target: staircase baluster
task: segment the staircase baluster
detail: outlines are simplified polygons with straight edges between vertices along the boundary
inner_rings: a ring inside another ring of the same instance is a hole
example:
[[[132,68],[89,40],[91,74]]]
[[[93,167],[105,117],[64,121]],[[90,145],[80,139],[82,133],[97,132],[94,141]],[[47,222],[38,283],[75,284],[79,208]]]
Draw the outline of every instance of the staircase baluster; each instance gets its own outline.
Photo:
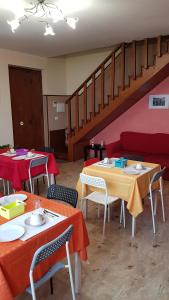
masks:
[[[91,105],[92,119],[95,115],[95,72],[92,76],[92,89],[91,94],[92,92],[91,99]]]
[[[161,57],[161,36],[160,36],[158,37],[157,38],[157,57]]]
[[[148,39],[144,39],[144,68],[147,69],[148,67]]]
[[[125,44],[123,43],[121,47],[121,87],[123,91],[125,87]]]
[[[68,123],[68,127],[67,125],[68,131],[68,136],[71,136],[71,130],[72,132],[71,127],[71,101],[70,99],[67,103],[68,107],[68,112],[67,116],[68,120],[67,119]]]
[[[110,76],[110,94],[112,99],[114,99],[114,92],[115,76],[115,52],[113,52],[112,55],[111,63]]]
[[[102,64],[101,69],[101,108],[104,108],[104,64]]]
[[[84,110],[84,124],[88,123],[87,122],[87,83],[86,82],[84,83],[83,96]]]
[[[76,131],[80,130],[79,129],[79,96],[77,91],[75,101],[75,107],[76,121]]]
[[[136,78],[136,41],[133,41],[132,44],[132,76],[135,81]]]

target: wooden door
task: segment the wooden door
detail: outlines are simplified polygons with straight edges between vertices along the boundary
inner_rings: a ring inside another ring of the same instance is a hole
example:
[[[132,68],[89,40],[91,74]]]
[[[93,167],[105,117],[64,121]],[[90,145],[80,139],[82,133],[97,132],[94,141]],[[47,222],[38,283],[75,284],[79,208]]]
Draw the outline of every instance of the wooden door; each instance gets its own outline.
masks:
[[[14,145],[17,147],[22,147],[30,149],[44,146],[44,132],[43,109],[42,84],[41,71],[10,66],[9,67],[9,71],[10,89],[11,97],[12,117],[13,123]]]

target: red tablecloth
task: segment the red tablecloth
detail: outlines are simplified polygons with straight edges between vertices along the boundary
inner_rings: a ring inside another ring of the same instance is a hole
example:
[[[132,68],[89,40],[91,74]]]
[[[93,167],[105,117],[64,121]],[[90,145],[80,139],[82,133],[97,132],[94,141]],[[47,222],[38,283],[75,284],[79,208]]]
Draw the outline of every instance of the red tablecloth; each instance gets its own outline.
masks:
[[[6,180],[9,180],[12,184],[13,189],[17,190],[21,190],[22,188],[22,182],[23,182],[29,179],[28,173],[29,163],[30,165],[30,160],[12,160],[12,158],[7,156],[1,155],[0,156],[0,178],[2,178]],[[45,155],[48,156],[48,170],[49,174],[59,175],[59,170],[56,162],[53,153],[48,153],[38,152],[34,151],[34,153],[40,153]],[[44,173],[44,169],[41,165],[37,167],[32,169],[34,169],[32,175],[34,176],[38,174]]]
[[[22,293],[29,284],[29,272],[30,266],[34,252],[41,246],[60,235],[71,223],[74,227],[72,237],[70,241],[70,253],[78,252],[81,259],[86,261],[87,257],[87,253],[86,248],[89,244],[88,236],[84,220],[81,211],[60,203],[38,196],[41,200],[41,206],[57,212],[67,217],[66,219],[50,228],[26,241],[22,241],[18,240],[11,242],[0,243],[0,300],[12,300],[16,296]],[[62,260],[66,255],[64,248],[60,248],[55,254],[46,261],[38,266],[35,274],[36,280],[40,277],[52,266],[54,262]],[[37,195],[29,194],[31,193],[21,192],[29,196],[28,197],[26,208],[26,212],[33,209],[33,200],[37,199]],[[7,221],[4,218],[0,217],[0,225]]]

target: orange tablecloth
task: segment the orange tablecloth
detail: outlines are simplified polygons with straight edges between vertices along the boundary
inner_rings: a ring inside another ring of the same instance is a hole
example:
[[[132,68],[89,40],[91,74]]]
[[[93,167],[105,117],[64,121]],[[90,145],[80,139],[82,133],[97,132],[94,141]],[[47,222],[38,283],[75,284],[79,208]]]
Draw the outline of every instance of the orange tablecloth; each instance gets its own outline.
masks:
[[[88,236],[84,220],[81,211],[45,198],[24,192],[28,197],[26,208],[26,212],[32,210],[33,210],[33,199],[41,199],[41,206],[64,215],[68,217],[68,218],[41,233],[26,241],[17,240],[12,242],[0,243],[0,300],[10,300],[22,293],[29,284],[29,270],[33,255],[37,248],[55,238],[59,235],[71,224],[73,224],[74,228],[70,244],[70,253],[78,252],[81,259],[86,261],[87,257],[87,253],[86,248],[89,244]],[[58,252],[46,261],[38,266],[35,275],[36,279],[38,278],[48,270],[53,263],[62,259],[66,256],[65,250],[61,248]],[[0,217],[0,225],[6,222],[5,218]]]
[[[148,193],[149,184],[152,177],[154,173],[160,170],[160,165],[156,164],[148,163],[144,162],[143,165],[152,168],[149,172],[143,174],[135,175],[130,175],[123,172],[123,169],[119,168],[108,168],[95,165],[91,165],[91,166],[84,168],[82,172],[88,175],[101,177],[105,179],[108,189],[108,193],[117,196],[122,199],[128,202],[127,207],[130,213],[135,217],[140,214],[143,210],[143,205],[142,200]],[[77,186],[78,193],[80,197],[81,191],[81,184],[79,179]],[[132,161],[128,161],[128,165],[136,164],[137,162]]]

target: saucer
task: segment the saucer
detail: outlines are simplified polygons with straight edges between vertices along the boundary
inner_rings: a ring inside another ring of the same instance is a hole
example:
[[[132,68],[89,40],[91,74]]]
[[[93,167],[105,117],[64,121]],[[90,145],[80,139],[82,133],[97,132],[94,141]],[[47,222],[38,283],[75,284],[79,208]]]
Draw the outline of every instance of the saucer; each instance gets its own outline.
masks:
[[[38,224],[34,225],[36,224],[31,224],[30,221],[31,217],[26,218],[24,222],[25,222],[26,225],[36,227],[44,225],[46,223],[46,219],[44,215],[43,218],[42,223]]]

